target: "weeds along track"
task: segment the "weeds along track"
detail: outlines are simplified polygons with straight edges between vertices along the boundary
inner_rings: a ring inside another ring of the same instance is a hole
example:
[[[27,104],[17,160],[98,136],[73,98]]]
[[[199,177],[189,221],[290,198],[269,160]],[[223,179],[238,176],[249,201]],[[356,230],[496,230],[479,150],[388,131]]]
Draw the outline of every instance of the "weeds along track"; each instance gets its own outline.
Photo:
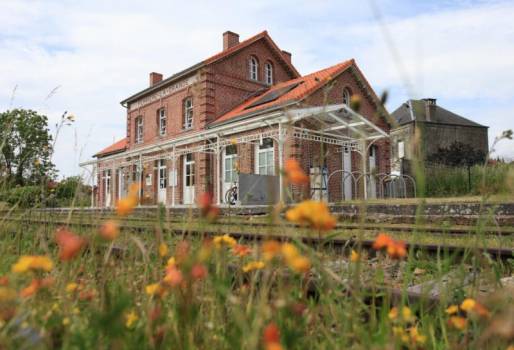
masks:
[[[141,233],[149,233],[158,230],[166,234],[189,236],[210,237],[226,233],[237,239],[245,241],[254,242],[270,239],[282,241],[289,240],[297,240],[307,245],[322,248],[329,248],[339,251],[345,251],[357,246],[367,250],[372,254],[373,239],[367,239],[365,235],[356,234],[352,231],[340,234],[336,231],[323,237],[318,236],[310,230],[304,229],[290,225],[274,225],[270,223],[253,223],[245,224],[237,222],[228,223],[220,222],[216,225],[208,224],[194,224],[178,221],[170,222],[165,220],[130,218],[120,222],[120,230]],[[514,258],[514,250],[512,244],[512,233],[509,233],[507,243],[501,242],[495,246],[484,246],[485,237],[482,242],[465,240],[468,244],[428,243],[407,241],[407,248],[416,251],[421,251],[433,255],[440,255],[446,257],[458,256],[464,258],[474,254],[487,255],[494,260],[505,260]],[[66,226],[80,228],[96,229],[109,218],[103,216],[92,218],[77,217],[71,216],[67,218],[60,215],[56,217],[31,217],[27,216],[17,217],[3,217],[5,227],[7,223],[12,223],[19,227],[39,225],[43,225],[49,230],[59,226]],[[431,234],[439,237],[447,233],[443,231]],[[355,230],[363,230],[363,227],[355,227]],[[500,238],[505,238],[506,232]],[[417,233],[417,237],[422,234]],[[458,235],[463,236],[460,232]]]

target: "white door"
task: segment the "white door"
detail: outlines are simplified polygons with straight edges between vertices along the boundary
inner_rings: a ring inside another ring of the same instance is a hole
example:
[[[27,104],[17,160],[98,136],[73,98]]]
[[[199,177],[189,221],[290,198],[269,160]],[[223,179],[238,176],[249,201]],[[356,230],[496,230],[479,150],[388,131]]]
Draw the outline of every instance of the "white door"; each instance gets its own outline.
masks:
[[[238,181],[238,176],[236,167],[237,157],[237,147],[234,145],[230,145],[225,148],[223,154],[223,169],[222,192],[222,199],[224,203],[226,196],[228,190],[234,186],[236,186]]]
[[[374,145],[370,147],[369,152],[369,172],[370,176],[368,192],[368,198],[376,198],[376,158],[377,154],[376,149],[376,145],[375,147]]]
[[[194,165],[193,153],[188,154],[183,156],[184,163],[183,166],[183,204],[194,204],[194,192],[195,176]]]
[[[158,161],[158,194],[158,202],[161,203],[166,204],[167,179],[166,165],[165,160],[162,159]]]
[[[343,200],[352,200],[352,177],[350,173],[352,172],[351,149],[348,147],[344,147],[343,154],[343,169],[344,171],[342,175],[343,181]]]
[[[105,205],[106,207],[110,207],[111,205],[111,179],[111,171],[109,170],[105,170],[104,173],[104,185],[105,201]]]

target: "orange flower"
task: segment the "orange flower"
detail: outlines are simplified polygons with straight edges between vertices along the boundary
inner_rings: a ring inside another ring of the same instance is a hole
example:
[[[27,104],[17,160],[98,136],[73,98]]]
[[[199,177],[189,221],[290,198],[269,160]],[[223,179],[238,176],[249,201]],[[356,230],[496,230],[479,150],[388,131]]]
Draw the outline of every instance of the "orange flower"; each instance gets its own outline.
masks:
[[[406,245],[404,241],[399,240],[395,240],[386,234],[380,233],[376,238],[373,244],[373,249],[380,250],[385,248],[389,256],[393,259],[401,259],[407,255]]]
[[[379,233],[375,240],[373,245],[373,249],[378,250],[388,247],[391,243],[393,241],[391,237],[384,233]]]
[[[451,316],[448,321],[449,325],[457,329],[461,330],[465,330],[467,327],[467,319],[464,318],[460,316]]]
[[[125,216],[131,213],[134,209],[138,202],[138,198],[139,186],[133,182],[129,187],[129,189],[127,197],[120,199],[117,204],[116,209],[117,213],[121,216]]]
[[[68,261],[73,259],[79,252],[85,243],[85,240],[64,228],[61,228],[57,230],[55,238],[60,250],[59,257],[61,261]]]
[[[183,276],[180,270],[179,270],[175,267],[173,266],[166,269],[166,274],[163,280],[164,282],[172,287],[175,287],[181,284],[183,280]]]
[[[245,245],[237,244],[232,248],[232,250],[234,255],[239,257],[243,257],[249,255],[251,252],[251,248]]]
[[[202,264],[194,264],[191,270],[191,277],[196,280],[200,280],[205,278],[206,277],[208,272],[206,267]]]
[[[282,349],[282,348],[280,344],[280,332],[278,327],[275,323],[271,322],[264,328],[263,335],[263,341],[266,350],[277,350]]]
[[[217,217],[219,215],[220,209],[216,206],[213,203],[212,193],[205,192],[199,196],[198,202],[198,206],[200,209],[202,217],[203,217],[210,221],[214,221]]]
[[[278,242],[273,240],[269,240],[264,242],[261,247],[262,252],[264,260],[268,261],[272,259],[279,254],[280,254],[281,250],[281,244]]]
[[[112,220],[109,220],[102,224],[100,228],[100,235],[103,239],[108,240],[114,240],[119,234],[119,227],[117,222]]]
[[[302,256],[298,256],[288,261],[290,268],[296,272],[300,273],[304,273],[309,271],[311,266],[310,260],[306,257]]]
[[[286,176],[286,180],[292,184],[300,185],[309,183],[309,177],[305,174],[300,165],[298,161],[294,159],[288,159],[285,163],[284,169]]]
[[[9,278],[7,276],[4,276],[0,277],[0,286],[3,286],[4,287],[9,285]]]
[[[36,294],[40,287],[41,283],[39,280],[35,279],[33,279],[29,285],[21,290],[20,293],[20,297],[25,298],[32,296]]]
[[[306,200],[286,212],[286,219],[301,225],[309,225],[314,229],[326,231],[334,228],[336,224],[336,218],[332,216],[326,203],[320,201]]]

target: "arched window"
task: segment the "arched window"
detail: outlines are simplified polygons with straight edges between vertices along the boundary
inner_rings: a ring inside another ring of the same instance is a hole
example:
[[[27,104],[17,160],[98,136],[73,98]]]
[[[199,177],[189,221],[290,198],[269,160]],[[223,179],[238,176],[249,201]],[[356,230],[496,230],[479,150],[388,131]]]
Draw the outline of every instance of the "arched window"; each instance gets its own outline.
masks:
[[[266,84],[271,85],[273,84],[273,67],[271,63],[269,62],[267,62],[264,67],[265,79]]]
[[[350,99],[351,97],[350,92],[348,88],[345,88],[343,91],[343,96],[342,101],[344,105],[350,106]]]
[[[253,80],[257,81],[258,79],[258,63],[257,59],[253,56],[251,56],[249,62],[249,76],[251,80]]]
[[[183,127],[184,129],[188,129],[192,128],[193,124],[193,101],[192,97],[189,97],[183,100]]]

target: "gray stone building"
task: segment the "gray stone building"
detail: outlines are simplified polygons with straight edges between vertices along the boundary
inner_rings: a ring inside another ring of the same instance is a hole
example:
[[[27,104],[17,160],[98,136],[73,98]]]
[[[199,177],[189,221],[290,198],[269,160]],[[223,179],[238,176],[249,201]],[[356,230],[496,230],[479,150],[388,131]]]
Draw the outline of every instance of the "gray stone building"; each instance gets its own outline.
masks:
[[[477,123],[438,106],[434,98],[427,98],[419,100],[409,100],[397,108],[391,115],[396,120],[397,124],[391,131],[391,173],[409,173],[410,165],[415,149],[419,149],[421,154],[425,159],[442,148],[446,148],[455,142],[461,142],[487,154],[488,150],[488,127]],[[415,147],[415,143],[419,143],[419,148]]]

